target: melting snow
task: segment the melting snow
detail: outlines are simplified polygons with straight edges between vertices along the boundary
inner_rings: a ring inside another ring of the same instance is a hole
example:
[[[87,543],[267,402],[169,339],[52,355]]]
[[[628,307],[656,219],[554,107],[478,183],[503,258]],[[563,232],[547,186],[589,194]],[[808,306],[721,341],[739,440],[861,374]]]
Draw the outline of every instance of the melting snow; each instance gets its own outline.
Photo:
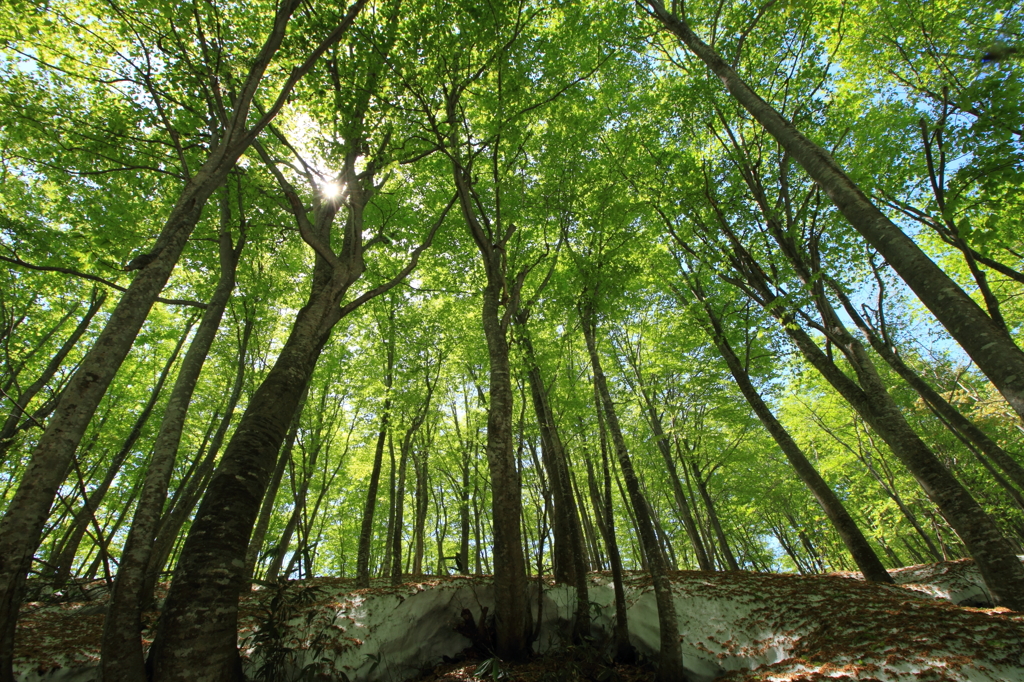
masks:
[[[971,561],[967,560],[893,570],[898,586],[865,583],[855,574],[804,576],[746,573],[680,572],[672,575],[684,663],[693,682],[723,679],[732,681],[805,680],[951,680],[975,682],[1024,682],[1024,614],[955,605],[986,603],[989,598]],[[288,666],[294,673],[315,662],[353,682],[399,682],[417,677],[440,662],[456,658],[473,644],[467,616],[479,623],[494,610],[490,578],[457,576],[354,591],[351,580],[324,578],[290,583],[286,588],[256,589],[241,601],[239,642],[250,675],[267,662],[260,652],[260,622],[272,606],[287,624],[277,645],[293,654]],[[48,605],[29,604],[20,625],[16,647],[16,678],[23,682],[91,682],[98,679],[98,648],[103,616],[74,604]],[[531,600],[535,617],[540,614],[539,633],[534,646],[540,654],[565,646],[575,601],[573,588],[533,582]],[[631,640],[640,653],[655,659],[659,640],[656,605],[648,576],[632,574],[626,586]],[[590,598],[594,606],[593,634],[599,644],[609,641],[614,617],[613,591],[608,574],[591,574]]]

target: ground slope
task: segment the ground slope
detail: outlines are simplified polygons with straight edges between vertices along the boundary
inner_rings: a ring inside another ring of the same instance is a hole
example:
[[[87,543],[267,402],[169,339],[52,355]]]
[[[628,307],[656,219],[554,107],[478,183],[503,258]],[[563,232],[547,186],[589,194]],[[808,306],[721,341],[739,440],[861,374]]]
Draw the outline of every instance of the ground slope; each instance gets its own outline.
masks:
[[[901,587],[864,583],[854,574],[803,576],[729,572],[677,572],[673,576],[684,661],[692,682],[716,680],[962,680],[974,682],[1024,682],[1024,614],[958,605],[952,601],[983,604],[988,597],[970,560],[900,569],[892,573]],[[291,682],[304,668],[326,680],[398,682],[428,675],[437,665],[467,657],[486,658],[493,598],[489,577],[454,576],[358,590],[350,580],[323,578],[256,589],[242,600],[239,638],[250,677]],[[90,682],[96,679],[102,602],[98,596],[92,602],[36,603],[27,604],[15,647],[19,681]],[[552,653],[564,651],[574,597],[571,588],[535,582],[531,599],[539,626],[535,649],[553,663],[506,669],[513,679],[637,679],[645,674],[643,667],[630,672],[603,667],[601,650],[606,645],[613,617],[613,593],[608,575],[591,574],[590,598],[594,607],[595,652],[587,655],[589,665],[571,664],[571,659]],[[657,612],[648,577],[635,573],[627,578],[631,642],[644,657],[655,659],[658,639]],[[430,679],[459,680],[469,666],[450,665]]]

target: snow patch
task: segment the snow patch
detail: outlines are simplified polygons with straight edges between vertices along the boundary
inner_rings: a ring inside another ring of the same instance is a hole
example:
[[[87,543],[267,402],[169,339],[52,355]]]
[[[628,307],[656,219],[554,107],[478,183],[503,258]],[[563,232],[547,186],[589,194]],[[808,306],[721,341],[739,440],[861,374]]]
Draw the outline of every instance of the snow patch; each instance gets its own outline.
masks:
[[[815,679],[895,681],[914,677],[962,682],[1024,682],[1024,615],[959,607],[947,602],[975,598],[980,578],[968,561],[894,570],[898,586],[870,583],[839,576],[801,576],[727,572],[677,572],[672,577],[684,665],[692,682]],[[254,591],[241,600],[238,641],[249,677],[269,662],[262,653],[274,648],[287,652],[282,679],[293,679],[304,667],[316,664],[327,679],[361,682],[399,682],[417,677],[443,661],[455,659],[472,645],[485,648],[493,606],[492,578],[458,576],[354,591],[351,579],[315,579]],[[49,606],[28,612],[19,627],[15,672],[20,682],[94,682],[98,677],[99,638],[103,614],[81,614],[66,606]],[[555,652],[568,644],[576,596],[573,588],[532,581],[530,599],[538,634],[533,648],[539,653]],[[637,573],[627,576],[625,585],[631,641],[639,653],[655,661],[660,642],[656,603],[649,576]],[[614,594],[609,574],[589,575],[594,644],[610,651],[614,619]],[[266,621],[274,603],[281,637],[268,648]]]
[[[898,585],[938,599],[942,599],[962,606],[989,607],[993,606],[993,599],[973,561],[968,558],[963,560],[913,566],[892,570],[890,574]]]

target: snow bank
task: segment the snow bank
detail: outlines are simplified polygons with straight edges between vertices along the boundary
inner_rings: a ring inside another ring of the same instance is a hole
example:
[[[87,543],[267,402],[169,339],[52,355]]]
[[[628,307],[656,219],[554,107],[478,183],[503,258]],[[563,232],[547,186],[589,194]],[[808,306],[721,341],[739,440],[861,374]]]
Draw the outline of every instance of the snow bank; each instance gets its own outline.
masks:
[[[973,598],[969,566],[954,562],[954,566],[912,567],[894,575],[908,587],[874,584],[839,576],[801,576],[746,573],[680,572],[672,575],[684,663],[692,682],[816,679],[900,680],[909,678],[982,682],[1024,682],[1024,617],[956,606],[924,595]],[[286,682],[310,665],[324,677],[355,682],[398,682],[414,678],[473,647],[485,657],[494,602],[490,577],[453,577],[359,590],[349,580],[324,578],[256,590],[241,601],[239,642],[247,674]],[[20,625],[15,676],[23,682],[93,682],[96,678],[102,615],[81,615],[68,608],[47,607],[30,614]],[[534,649],[543,654],[567,645],[575,600],[573,588],[534,582],[530,599],[539,629]],[[659,640],[656,604],[648,576],[631,574],[626,587],[631,642],[641,654],[656,659]],[[610,647],[615,598],[608,574],[590,575],[595,644]],[[268,619],[279,625],[280,639],[269,639]]]
[[[923,675],[935,679],[980,682],[1024,682],[1024,618],[960,608],[901,587],[877,585],[835,576],[795,576],[746,573],[679,572],[672,576],[684,664],[691,682],[706,682],[726,676],[734,680],[841,678],[888,681]],[[296,657],[294,670],[326,658],[325,672],[344,673],[351,682],[399,682],[454,657],[473,643],[467,635],[466,614],[478,625],[493,611],[493,597],[488,578],[458,578],[360,592],[335,600],[326,611],[347,643],[331,653],[312,645]],[[534,646],[540,654],[567,646],[575,599],[572,587],[534,584],[531,599],[535,621],[540,613],[539,633]],[[627,579],[626,594],[631,641],[641,655],[656,659],[659,642],[657,608],[649,578],[636,573]],[[614,592],[608,575],[592,574],[589,591],[594,613],[592,633],[598,646],[610,646],[614,615]],[[292,621],[294,647],[316,641],[319,625],[307,626],[308,616],[297,615]],[[250,672],[260,665],[259,655],[253,650]],[[951,571],[935,570],[934,575],[945,580]]]
[[[963,606],[990,607],[994,604],[992,598],[981,577],[980,572],[970,558],[961,560],[913,566],[892,570],[890,574],[896,583],[904,587]]]

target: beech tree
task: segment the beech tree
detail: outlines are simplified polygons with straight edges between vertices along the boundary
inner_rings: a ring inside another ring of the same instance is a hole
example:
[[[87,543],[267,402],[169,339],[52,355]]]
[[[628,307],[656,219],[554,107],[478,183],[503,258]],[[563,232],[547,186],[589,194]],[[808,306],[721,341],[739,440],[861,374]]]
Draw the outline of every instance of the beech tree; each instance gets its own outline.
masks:
[[[0,678],[10,679],[18,610],[26,598],[66,599],[96,578],[112,586],[101,661],[105,679],[239,679],[238,598],[259,582],[330,575],[355,578],[361,587],[402,582],[408,575],[493,574],[495,653],[505,659],[529,653],[541,575],[575,589],[575,616],[565,636],[588,642],[590,572],[610,568],[617,610],[612,642],[617,660],[631,661],[625,595],[630,571],[650,573],[661,619],[660,679],[682,675],[670,576],[672,570],[859,571],[880,583],[898,566],[972,556],[999,604],[1024,609],[1024,497],[1020,192],[1022,62],[1014,57],[982,62],[986,47],[1017,39],[1021,17],[953,0],[857,5],[811,0],[751,13],[746,5],[487,0],[472,2],[359,1],[343,7],[283,1],[248,4],[60,1],[38,6],[16,1],[0,8],[0,559]],[[148,655],[141,620],[169,579],[168,592]]]

